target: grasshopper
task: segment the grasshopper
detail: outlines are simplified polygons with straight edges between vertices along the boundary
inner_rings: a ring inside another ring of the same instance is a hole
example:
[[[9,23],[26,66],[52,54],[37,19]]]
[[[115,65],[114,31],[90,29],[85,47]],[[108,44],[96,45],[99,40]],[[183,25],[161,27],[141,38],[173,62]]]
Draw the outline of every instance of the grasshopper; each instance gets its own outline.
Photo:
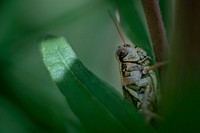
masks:
[[[158,102],[157,79],[155,71],[152,69],[154,69],[162,65],[162,63],[157,65],[151,66],[150,67],[151,61],[151,59],[143,49],[138,47],[134,45],[131,45],[126,43],[123,35],[120,29],[111,13],[109,12],[112,19],[124,44],[118,46],[116,53],[116,57],[119,63],[121,78],[122,89],[125,99],[133,103],[140,113],[144,116],[147,121],[151,121],[158,118],[158,117],[157,113],[156,115]]]
[[[136,46],[135,46],[128,44],[124,44],[120,46],[119,45],[116,52],[116,56],[119,62],[121,77],[122,88],[125,99],[129,101],[135,105],[138,109],[139,112],[142,113],[147,120],[148,122],[157,117],[156,113],[157,111],[157,80],[155,72],[152,70],[149,71],[149,65],[151,61],[150,58],[144,50]]]

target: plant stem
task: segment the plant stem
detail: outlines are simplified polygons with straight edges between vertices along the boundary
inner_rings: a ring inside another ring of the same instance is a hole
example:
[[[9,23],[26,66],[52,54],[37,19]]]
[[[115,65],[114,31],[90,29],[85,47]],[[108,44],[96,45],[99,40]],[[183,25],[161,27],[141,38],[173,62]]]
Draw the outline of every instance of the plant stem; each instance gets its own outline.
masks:
[[[142,0],[142,3],[144,10],[147,22],[150,34],[153,45],[154,53],[155,53],[156,61],[159,62],[166,61],[168,54],[168,44],[167,40],[163,23],[161,15],[159,6],[157,0]]]

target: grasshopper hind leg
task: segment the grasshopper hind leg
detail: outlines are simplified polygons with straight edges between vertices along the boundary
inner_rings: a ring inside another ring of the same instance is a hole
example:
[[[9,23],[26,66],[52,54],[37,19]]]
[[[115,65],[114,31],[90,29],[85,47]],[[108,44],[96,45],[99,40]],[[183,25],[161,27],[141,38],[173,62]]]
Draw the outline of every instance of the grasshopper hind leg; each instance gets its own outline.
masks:
[[[139,112],[145,117],[146,121],[151,122],[159,119],[159,116],[155,113],[156,111],[155,102],[156,102],[154,98],[155,97],[151,95],[152,91],[153,91],[151,87],[149,86],[151,85],[147,85],[144,93],[144,98],[143,98],[141,106],[139,108]]]
[[[138,104],[140,101],[134,97],[133,97],[132,93],[131,95],[130,93],[126,87],[124,85],[122,91],[123,89],[123,93],[125,100],[129,101],[129,102],[134,104],[136,108],[138,105]]]
[[[138,100],[141,99],[136,95],[135,94],[133,90],[125,86],[123,86],[123,93],[125,100],[126,100],[135,105],[135,106],[138,110],[138,112],[144,116],[146,120],[146,121],[151,122],[156,120],[156,122],[159,118],[159,116],[154,112],[156,112],[155,109],[154,105],[155,103],[154,104],[152,103],[154,98],[155,97],[151,96],[151,90],[152,92],[150,85],[147,85],[145,89],[144,96],[141,100],[142,101]]]

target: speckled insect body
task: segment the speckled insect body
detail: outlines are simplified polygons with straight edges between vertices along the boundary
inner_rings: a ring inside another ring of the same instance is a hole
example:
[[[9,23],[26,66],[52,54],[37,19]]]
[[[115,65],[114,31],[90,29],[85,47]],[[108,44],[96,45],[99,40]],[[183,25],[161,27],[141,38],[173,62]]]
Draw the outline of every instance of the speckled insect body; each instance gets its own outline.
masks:
[[[147,121],[152,121],[155,117],[156,119],[158,118],[156,114],[157,108],[158,99],[157,88],[157,81],[156,74],[153,70],[151,66],[148,65],[152,64],[150,58],[144,50],[134,45],[127,44],[123,35],[120,28],[121,28],[116,22],[110,11],[109,13],[124,44],[117,47],[116,56],[119,63],[121,76],[121,80],[123,92],[125,99],[131,102],[138,108],[139,112],[143,114]],[[119,15],[115,15],[119,17],[120,19]],[[161,65],[156,65],[156,67]]]
[[[128,101],[132,102],[145,117],[147,120],[151,120],[156,114],[157,104],[157,90],[156,92],[157,86],[156,75],[154,71],[153,70],[149,71],[148,70],[150,62],[150,58],[144,50],[136,46],[132,46],[128,44],[124,44],[119,46],[116,52],[116,56],[119,62],[121,77],[122,87],[124,96]]]

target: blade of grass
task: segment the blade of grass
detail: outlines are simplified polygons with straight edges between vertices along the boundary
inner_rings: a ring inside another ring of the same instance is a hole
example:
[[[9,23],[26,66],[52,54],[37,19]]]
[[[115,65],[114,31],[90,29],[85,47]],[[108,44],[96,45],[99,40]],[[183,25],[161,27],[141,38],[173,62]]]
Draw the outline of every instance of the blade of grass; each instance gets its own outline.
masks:
[[[161,14],[165,29],[168,42],[168,45],[170,45],[172,40],[172,36],[174,25],[173,26],[174,14],[174,5],[175,1],[171,0],[160,0],[159,2]]]

